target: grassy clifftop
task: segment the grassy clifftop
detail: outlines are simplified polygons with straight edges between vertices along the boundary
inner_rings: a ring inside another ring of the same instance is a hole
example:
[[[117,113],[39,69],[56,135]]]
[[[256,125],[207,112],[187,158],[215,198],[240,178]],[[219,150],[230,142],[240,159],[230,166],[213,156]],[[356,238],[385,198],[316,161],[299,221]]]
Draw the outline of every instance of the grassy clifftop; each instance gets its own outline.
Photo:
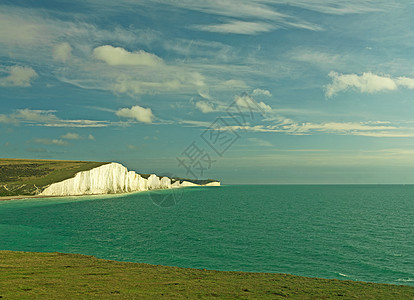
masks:
[[[118,262],[99,259],[94,257],[74,254],[48,253],[28,253],[22,252],[0,251],[0,298],[11,299],[106,299],[114,298],[121,299],[211,299],[323,299],[414,299],[414,287],[301,277],[284,274],[229,272],[189,269],[134,263]]]
[[[68,161],[58,160],[44,160],[22,159],[0,159],[0,196],[35,195],[45,187],[52,183],[61,181],[73,177],[77,172],[89,170],[107,163],[107,162]]]

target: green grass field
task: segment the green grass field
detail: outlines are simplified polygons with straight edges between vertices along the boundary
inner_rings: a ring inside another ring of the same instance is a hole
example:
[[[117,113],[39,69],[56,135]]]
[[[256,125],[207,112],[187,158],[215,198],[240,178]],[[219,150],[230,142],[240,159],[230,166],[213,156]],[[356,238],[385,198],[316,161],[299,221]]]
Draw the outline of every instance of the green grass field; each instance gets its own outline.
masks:
[[[174,299],[178,298],[195,299],[211,298],[232,299],[393,299],[414,299],[414,287],[335,280],[311,278],[282,274],[231,272],[214,271],[150,265],[146,264],[120,262],[104,260],[93,257],[73,254],[0,251],[0,298],[7,299],[107,299],[111,298],[122,299]]]
[[[74,161],[50,160],[16,159],[0,159],[0,196],[34,195],[43,190],[48,185],[52,183],[61,181],[73,177],[77,172],[89,170],[107,163],[108,162],[96,162]]]

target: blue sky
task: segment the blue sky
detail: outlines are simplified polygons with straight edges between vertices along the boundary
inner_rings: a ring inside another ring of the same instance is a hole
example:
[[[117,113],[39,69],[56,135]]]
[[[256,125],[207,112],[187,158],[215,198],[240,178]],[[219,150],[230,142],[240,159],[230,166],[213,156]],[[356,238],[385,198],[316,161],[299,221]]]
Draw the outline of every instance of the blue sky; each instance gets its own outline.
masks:
[[[331,0],[171,1],[94,0],[72,1],[6,1],[0,3],[0,157],[117,161],[138,172],[202,178],[218,178],[224,183],[414,183],[414,21],[414,4],[409,1],[335,1]]]

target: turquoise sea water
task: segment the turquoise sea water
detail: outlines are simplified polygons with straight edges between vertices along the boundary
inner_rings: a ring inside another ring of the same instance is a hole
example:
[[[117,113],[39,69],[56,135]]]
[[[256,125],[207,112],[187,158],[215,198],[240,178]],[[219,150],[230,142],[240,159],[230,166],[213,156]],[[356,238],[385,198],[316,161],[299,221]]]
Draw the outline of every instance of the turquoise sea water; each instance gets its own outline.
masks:
[[[228,270],[287,273],[315,277],[346,279],[398,284],[414,285],[414,186],[392,185],[253,185],[247,186],[198,187],[182,189],[174,198],[179,204],[165,208],[154,204],[169,196],[171,191],[144,192],[125,195],[0,201],[0,250],[51,251],[86,254],[108,259],[185,267]]]

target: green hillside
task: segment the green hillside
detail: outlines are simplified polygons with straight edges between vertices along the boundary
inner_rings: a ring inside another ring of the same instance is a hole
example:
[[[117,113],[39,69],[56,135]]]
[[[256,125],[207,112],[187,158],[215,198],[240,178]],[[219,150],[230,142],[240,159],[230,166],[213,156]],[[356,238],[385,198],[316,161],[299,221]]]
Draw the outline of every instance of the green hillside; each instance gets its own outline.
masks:
[[[89,170],[107,163],[107,162],[70,161],[56,160],[44,160],[22,159],[0,159],[0,196],[34,195],[43,190],[48,185],[52,183],[61,181],[73,177],[77,172]]]
[[[36,253],[0,251],[0,298],[9,299],[165,299],[318,299],[414,299],[414,287],[301,277],[284,274],[228,272],[179,268],[135,263],[120,262],[104,260],[93,257],[74,254],[48,253]]]

